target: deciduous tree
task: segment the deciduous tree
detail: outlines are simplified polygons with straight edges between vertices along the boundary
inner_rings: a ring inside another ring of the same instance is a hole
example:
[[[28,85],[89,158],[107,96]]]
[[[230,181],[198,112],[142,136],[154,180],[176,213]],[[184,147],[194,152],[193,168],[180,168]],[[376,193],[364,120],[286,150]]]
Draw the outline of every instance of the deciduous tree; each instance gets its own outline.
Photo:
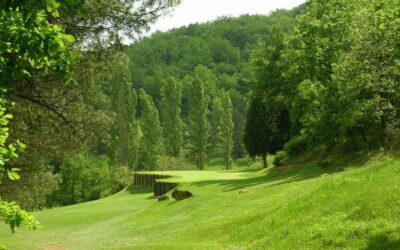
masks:
[[[204,90],[204,82],[196,76],[191,83],[189,92],[189,124],[190,144],[191,156],[198,169],[203,170],[205,165],[205,161],[207,156],[207,139],[209,126],[207,118],[208,106]]]
[[[179,157],[183,141],[182,126],[181,113],[181,109],[182,87],[180,82],[175,80],[175,79],[171,77],[163,81],[161,88],[161,92],[162,122],[163,127],[164,143],[167,155],[173,157]]]
[[[138,167],[144,169],[149,170],[153,170],[157,169],[157,163],[159,159],[163,152],[162,135],[162,131],[160,123],[159,114],[157,109],[151,97],[141,88],[139,95],[142,111],[140,122],[140,127],[143,134],[140,140],[140,154],[139,158]]]
[[[219,117],[219,132],[220,146],[222,150],[224,169],[232,169],[232,161],[233,138],[234,122],[233,124],[232,114],[233,110],[230,96],[228,92],[222,92],[219,98],[215,100],[215,105],[218,111]]]

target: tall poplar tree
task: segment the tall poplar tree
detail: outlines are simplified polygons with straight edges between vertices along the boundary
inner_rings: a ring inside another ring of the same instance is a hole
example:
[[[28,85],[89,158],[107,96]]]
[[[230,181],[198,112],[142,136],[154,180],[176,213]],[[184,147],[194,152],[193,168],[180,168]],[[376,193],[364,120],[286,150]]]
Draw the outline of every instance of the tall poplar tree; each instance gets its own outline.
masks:
[[[222,92],[219,99],[216,99],[215,105],[218,111],[219,117],[219,133],[220,145],[222,149],[223,155],[223,161],[225,169],[232,169],[232,159],[233,139],[233,135],[234,125],[232,115],[233,109],[231,99],[229,93],[225,92]]]
[[[131,84],[130,74],[128,66],[129,62],[129,59],[126,55],[120,54],[110,68],[111,72],[110,80],[112,84],[112,92],[113,108],[116,114],[115,125],[115,160],[120,164],[125,165],[130,167],[134,167],[137,161],[138,147],[138,124],[136,120],[136,115],[137,95],[135,90]]]
[[[117,113],[118,141],[117,158],[120,163],[131,167],[135,166],[137,158],[137,151],[138,125],[136,121],[136,110],[137,98],[136,91],[131,87],[129,83],[120,84],[118,92],[116,109]]]
[[[166,148],[166,155],[173,157],[178,157],[180,153],[183,141],[182,127],[181,112],[182,84],[171,77],[166,80],[162,82],[161,91],[162,115],[164,141]]]
[[[204,169],[205,162],[207,154],[206,155],[208,125],[207,114],[208,107],[204,91],[204,82],[197,77],[191,83],[189,94],[189,123],[190,129],[189,131],[191,147],[191,152],[193,159],[193,161],[200,170]]]
[[[140,127],[143,134],[140,144],[140,148],[139,167],[148,170],[153,170],[157,168],[157,162],[161,155],[163,150],[162,141],[162,131],[160,123],[159,114],[157,109],[151,97],[142,88],[139,93],[139,96],[142,109],[142,113]]]

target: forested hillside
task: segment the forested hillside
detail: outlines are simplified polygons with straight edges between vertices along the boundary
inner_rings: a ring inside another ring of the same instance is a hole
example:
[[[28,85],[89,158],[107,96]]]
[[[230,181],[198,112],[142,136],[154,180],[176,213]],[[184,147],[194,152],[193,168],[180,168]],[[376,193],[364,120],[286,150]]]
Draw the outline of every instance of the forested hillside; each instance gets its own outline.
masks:
[[[162,94],[160,86],[163,82],[172,77],[182,85],[182,112],[183,122],[189,125],[188,119],[190,111],[189,105],[190,93],[190,85],[194,78],[199,78],[204,84],[204,91],[206,96],[208,121],[211,129],[208,141],[208,152],[218,150],[218,139],[214,135],[218,133],[218,104],[221,93],[228,92],[232,103],[233,113],[233,156],[237,158],[245,156],[246,152],[243,143],[243,137],[246,109],[250,90],[254,81],[253,66],[251,62],[251,57],[254,50],[266,41],[273,31],[272,27],[277,24],[281,25],[286,33],[290,33],[294,29],[295,17],[304,12],[306,6],[300,6],[290,11],[282,10],[275,11],[269,16],[242,16],[238,18],[222,17],[214,22],[202,24],[195,24],[165,32],[158,32],[149,37],[140,40],[126,49],[126,53],[130,60],[130,69],[133,86],[137,89],[143,88],[154,100],[157,107],[161,110],[162,102]]]
[[[160,101],[160,84],[165,78],[172,76],[178,79],[182,79],[187,75],[191,75],[197,66],[202,65],[210,69],[217,77],[215,84],[220,88],[233,89],[246,93],[249,88],[249,69],[245,67],[250,58],[252,52],[258,43],[264,42],[271,32],[271,24],[280,23],[289,31],[293,29],[296,16],[304,10],[304,6],[290,11],[280,10],[275,12],[270,16],[242,16],[238,18],[222,17],[216,21],[203,24],[195,24],[165,32],[158,32],[131,45],[126,51],[130,59],[130,70],[135,88],[143,88],[154,98]]]

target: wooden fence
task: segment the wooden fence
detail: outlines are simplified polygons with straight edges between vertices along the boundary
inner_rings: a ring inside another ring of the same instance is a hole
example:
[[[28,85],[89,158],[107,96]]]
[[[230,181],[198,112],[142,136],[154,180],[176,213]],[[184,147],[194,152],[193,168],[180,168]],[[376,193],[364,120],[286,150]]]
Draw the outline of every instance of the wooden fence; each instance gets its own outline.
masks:
[[[176,187],[177,183],[158,181],[161,179],[169,178],[172,176],[164,175],[153,174],[139,173],[135,173],[134,176],[133,182],[134,186],[139,187],[152,187],[154,191],[154,196],[158,197],[165,194]]]

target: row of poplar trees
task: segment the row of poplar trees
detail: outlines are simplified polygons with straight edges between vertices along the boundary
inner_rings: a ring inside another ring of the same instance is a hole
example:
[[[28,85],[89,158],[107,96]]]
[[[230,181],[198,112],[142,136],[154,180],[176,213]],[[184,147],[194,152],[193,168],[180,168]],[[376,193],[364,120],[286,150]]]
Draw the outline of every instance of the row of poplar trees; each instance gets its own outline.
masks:
[[[135,89],[129,83],[129,79],[126,75],[126,84],[121,85],[118,95],[116,107],[118,111],[117,118],[119,126],[118,131],[119,151],[119,161],[129,166],[134,166],[138,170],[157,170],[159,163],[159,159],[163,156],[176,158],[183,157],[182,148],[187,148],[189,152],[186,156],[201,170],[204,169],[207,156],[207,147],[210,136],[217,136],[223,159],[223,165],[225,169],[230,169],[232,165],[233,133],[234,125],[232,115],[233,110],[230,95],[227,91],[220,90],[217,97],[211,101],[205,92],[205,82],[196,76],[185,81],[186,86],[189,111],[187,116],[186,126],[183,120],[181,112],[182,102],[182,83],[171,77],[162,81],[160,92],[162,97],[159,110],[153,99],[144,89],[140,89],[137,96]],[[211,105],[217,119],[218,135],[210,135],[210,128],[208,117],[210,110]],[[137,105],[140,119],[135,118]],[[187,138],[186,143],[183,138]]]

